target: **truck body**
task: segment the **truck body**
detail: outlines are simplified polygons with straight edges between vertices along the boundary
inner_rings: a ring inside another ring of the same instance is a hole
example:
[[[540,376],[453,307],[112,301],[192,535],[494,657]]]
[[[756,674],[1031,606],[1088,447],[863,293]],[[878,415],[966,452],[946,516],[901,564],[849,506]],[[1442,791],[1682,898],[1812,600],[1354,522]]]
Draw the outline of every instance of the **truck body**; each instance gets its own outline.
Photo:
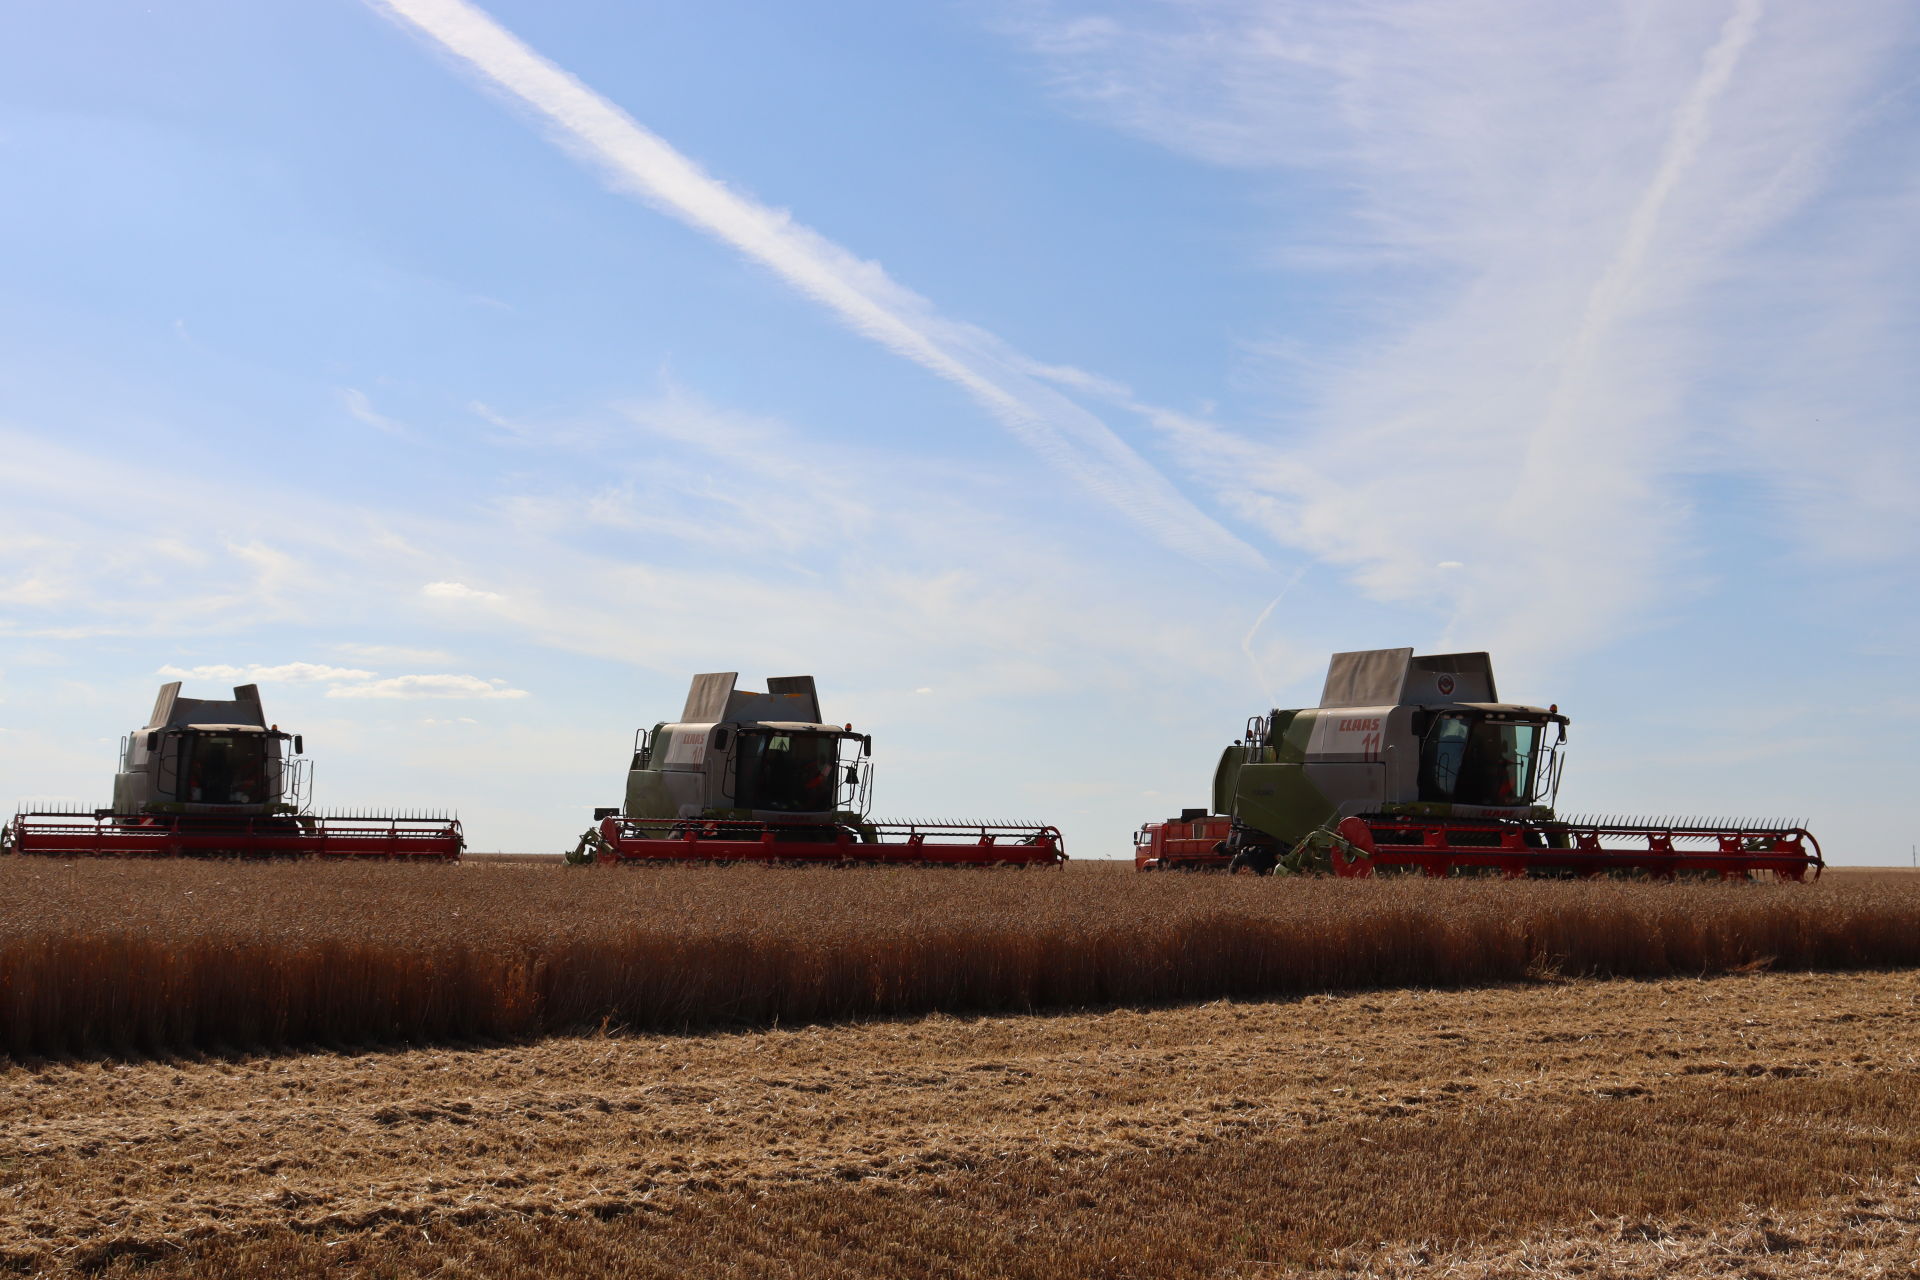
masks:
[[[1226,841],[1231,829],[1231,819],[1200,809],[1186,809],[1176,818],[1144,824],[1135,835],[1134,862],[1137,871],[1170,870],[1193,871],[1226,869],[1230,861]]]

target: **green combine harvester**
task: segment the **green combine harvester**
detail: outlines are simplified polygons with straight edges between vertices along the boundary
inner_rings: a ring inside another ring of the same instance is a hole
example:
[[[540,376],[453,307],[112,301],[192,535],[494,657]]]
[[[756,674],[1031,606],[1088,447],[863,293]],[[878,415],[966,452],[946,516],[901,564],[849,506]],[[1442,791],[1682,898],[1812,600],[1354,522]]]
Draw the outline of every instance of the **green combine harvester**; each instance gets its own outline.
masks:
[[[737,672],[695,675],[681,717],[637,732],[627,773],[624,805],[602,808],[566,858],[573,863],[804,863],[998,867],[1059,866],[1066,858],[1061,832],[1048,824],[962,821],[876,821],[867,817],[871,778],[871,736],[823,720],[812,676],[775,677],[763,692],[737,688]]]
[[[1797,822],[1559,817],[1554,810],[1569,719],[1556,708],[1500,702],[1486,652],[1415,656],[1411,647],[1334,654],[1318,707],[1268,711],[1249,720],[1245,735],[1224,751],[1214,777],[1213,812],[1230,820],[1226,834],[1203,863],[1187,857],[1179,865],[1213,865],[1265,875],[1277,870],[1359,876],[1385,872],[1564,876],[1713,874],[1742,879],[1764,874],[1799,882],[1824,866],[1816,840]],[[1148,824],[1137,839],[1136,865],[1175,865],[1152,856],[1157,824]]]
[[[284,732],[266,719],[257,685],[234,686],[231,700],[182,697],[180,681],[163,684],[148,723],[122,740],[110,807],[89,810],[20,812],[0,832],[0,852],[62,857],[91,856],[290,858],[295,857],[456,861],[465,847],[460,820],[448,814],[314,814],[304,796],[308,772],[302,735]]]

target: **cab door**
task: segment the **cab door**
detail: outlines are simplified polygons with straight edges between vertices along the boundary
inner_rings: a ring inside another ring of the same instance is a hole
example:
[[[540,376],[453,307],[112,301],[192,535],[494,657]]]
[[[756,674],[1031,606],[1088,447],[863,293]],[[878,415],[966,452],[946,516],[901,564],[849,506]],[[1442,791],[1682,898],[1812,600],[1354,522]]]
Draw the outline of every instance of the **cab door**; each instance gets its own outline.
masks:
[[[1419,799],[1426,802],[1453,803],[1466,766],[1467,749],[1471,735],[1471,720],[1466,714],[1443,713],[1435,716],[1422,739],[1420,754]]]

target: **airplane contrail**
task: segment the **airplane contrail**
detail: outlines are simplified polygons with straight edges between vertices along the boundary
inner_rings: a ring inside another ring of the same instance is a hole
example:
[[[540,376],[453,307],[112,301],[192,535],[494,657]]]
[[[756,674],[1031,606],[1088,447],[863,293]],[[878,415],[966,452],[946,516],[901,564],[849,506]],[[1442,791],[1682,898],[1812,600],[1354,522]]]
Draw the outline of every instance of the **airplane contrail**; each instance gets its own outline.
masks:
[[[1562,501],[1555,477],[1562,465],[1559,455],[1575,425],[1576,410],[1588,397],[1604,337],[1626,311],[1644,268],[1662,217],[1684,177],[1708,143],[1713,111],[1732,81],[1741,58],[1753,40],[1763,14],[1764,0],[1737,0],[1672,121],[1656,171],[1633,208],[1620,243],[1591,288],[1540,427],[1530,436],[1509,508],[1527,506],[1527,516]]]
[[[1260,630],[1277,607],[1305,575],[1306,570],[1304,566],[1295,572],[1278,593],[1259,614],[1243,638],[1241,646],[1263,694],[1270,704],[1278,701],[1266,672],[1260,663],[1253,649],[1253,641]]]
[[[1034,364],[984,330],[941,317],[927,300],[896,283],[880,268],[794,221],[788,213],[744,198],[566,71],[548,61],[468,0],[367,0],[372,6],[422,34],[545,119],[558,142],[622,189],[760,262],[862,334],[963,389],[1028,447],[1176,551],[1213,565],[1264,568],[1262,556],[1195,506],[1094,414],[1024,371]]]

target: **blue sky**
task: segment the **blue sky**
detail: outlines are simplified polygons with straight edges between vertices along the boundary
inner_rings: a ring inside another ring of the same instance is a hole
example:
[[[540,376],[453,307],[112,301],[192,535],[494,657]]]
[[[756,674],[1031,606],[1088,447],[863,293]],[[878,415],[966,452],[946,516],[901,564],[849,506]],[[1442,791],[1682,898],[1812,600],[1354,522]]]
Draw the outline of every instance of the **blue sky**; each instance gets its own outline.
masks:
[[[322,808],[456,807],[476,849],[557,850],[618,794],[632,729],[676,714],[693,671],[818,675],[828,715],[876,734],[878,816],[1053,820],[1078,856],[1120,855],[1138,822],[1203,802],[1216,753],[1261,706],[1312,704],[1329,651],[1402,645],[1492,650],[1503,695],[1572,714],[1565,809],[1805,817],[1837,862],[1906,862],[1915,717],[1916,388],[1916,17],[1906,4],[1136,3],[551,4],[330,0],[149,6],[69,0],[21,7],[0,62],[0,802],[105,801],[116,744],[173,672],[202,694],[257,677],[275,719],[306,734]]]

